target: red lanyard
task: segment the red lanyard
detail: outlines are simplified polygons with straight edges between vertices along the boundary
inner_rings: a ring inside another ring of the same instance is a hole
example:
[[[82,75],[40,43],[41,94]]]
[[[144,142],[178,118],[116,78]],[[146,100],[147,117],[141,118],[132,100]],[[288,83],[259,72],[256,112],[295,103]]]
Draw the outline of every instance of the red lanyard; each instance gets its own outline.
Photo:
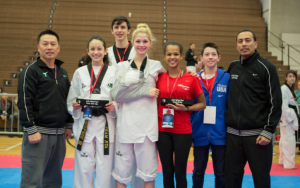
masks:
[[[3,100],[1,100],[2,104],[4,110],[6,110],[6,106],[4,105]]]
[[[57,68],[55,64],[54,63],[55,69],[55,80],[57,80]]]
[[[170,76],[168,74],[167,85],[167,90],[169,98],[171,98],[173,92],[179,77],[181,70],[181,68],[177,76],[172,88],[171,92],[171,94],[169,90],[170,90],[169,84],[170,80]]]
[[[128,41],[127,47],[125,49],[122,59],[121,58],[117,47],[116,46],[116,51],[117,51],[120,62],[123,62],[125,55],[126,52],[128,48],[130,43]]]
[[[104,61],[103,63],[100,70],[99,71],[96,79],[93,85],[93,67],[92,65],[91,72],[91,82],[90,87],[91,85],[90,90],[90,94],[91,94],[95,87],[100,74],[104,66]]]
[[[204,73],[205,79],[208,92],[209,92],[209,101],[211,104],[211,100],[212,92],[213,88],[217,73],[217,71],[215,74],[213,78],[212,84],[209,86],[205,72]]]

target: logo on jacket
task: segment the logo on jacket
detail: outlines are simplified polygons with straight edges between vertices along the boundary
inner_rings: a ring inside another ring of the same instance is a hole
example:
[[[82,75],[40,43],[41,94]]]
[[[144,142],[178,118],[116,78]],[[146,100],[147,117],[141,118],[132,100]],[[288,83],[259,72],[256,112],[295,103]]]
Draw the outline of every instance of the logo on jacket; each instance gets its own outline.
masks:
[[[183,84],[178,84],[178,86],[185,90],[189,90],[190,88],[190,87],[182,85]]]
[[[82,83],[82,89],[86,87],[87,86]]]
[[[110,88],[114,87],[113,86],[113,84],[112,83],[108,83],[107,87]]]
[[[231,77],[231,79],[238,79],[238,75],[236,75],[232,74]]]
[[[80,156],[83,157],[87,158],[89,156],[85,153],[81,153]]]
[[[224,95],[218,95],[218,97],[222,97]]]
[[[253,76],[256,76],[258,74],[253,74]]]
[[[227,85],[218,84],[217,86],[217,90],[218,92],[222,92],[226,93],[227,91]]]
[[[48,72],[44,72],[43,75],[43,77],[49,77]]]
[[[121,152],[119,151],[115,153],[117,154],[116,155],[122,156]]]
[[[63,77],[67,77],[67,75],[63,75]]]

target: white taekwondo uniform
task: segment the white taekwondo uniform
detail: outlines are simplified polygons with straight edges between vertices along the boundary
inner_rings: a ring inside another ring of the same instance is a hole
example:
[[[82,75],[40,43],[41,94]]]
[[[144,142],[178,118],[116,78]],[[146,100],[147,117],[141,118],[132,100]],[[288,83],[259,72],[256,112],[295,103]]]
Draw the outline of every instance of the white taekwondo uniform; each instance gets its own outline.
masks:
[[[297,117],[299,113],[298,108],[292,93],[290,89],[287,85],[283,85],[281,88],[282,96],[283,97],[282,104],[282,113],[280,125],[280,135],[281,133],[279,148],[280,146],[280,153],[279,164],[281,164],[287,169],[291,169],[295,167],[295,152],[296,146],[295,135],[295,131],[298,130],[298,121]],[[288,107],[291,105],[296,106],[296,107],[298,114],[296,114],[294,109]]]
[[[119,63],[116,60],[115,54],[114,53],[113,48],[115,48],[115,45],[108,48],[108,53],[109,61],[113,64],[111,65],[116,65]],[[134,176],[131,181],[131,187],[134,188],[139,188],[144,187],[144,183],[141,179]],[[136,52],[134,47],[132,46],[129,53],[128,59],[134,59]],[[132,167],[132,173],[136,174],[137,166],[135,160]],[[110,188],[115,188],[115,180],[112,176],[111,180],[111,184]],[[114,167],[114,161],[113,163],[113,169]],[[125,60],[127,60],[126,58]]]
[[[165,72],[164,68],[159,61],[152,60],[148,59],[144,71],[144,76],[141,82],[139,83],[139,78],[136,78],[136,82],[127,83],[129,71],[132,61],[125,61],[117,65],[117,80],[115,84],[118,82],[123,86],[119,87],[114,87],[111,93],[113,93],[114,88],[117,94],[112,96],[119,104],[117,123],[117,128],[115,167],[112,174],[115,179],[121,183],[128,184],[132,177],[131,168],[135,157],[137,164],[137,171],[136,176],[141,178],[146,182],[156,180],[158,164],[156,142],[158,139],[158,126],[157,103],[157,98],[153,97],[149,97],[149,89],[156,88],[156,83],[159,74]],[[145,91],[137,91],[141,93],[146,93],[142,97],[130,88],[138,88]],[[145,87],[138,87],[139,84],[144,86]],[[121,87],[125,90],[119,90]],[[125,95],[128,90],[128,96]],[[131,78],[130,80],[135,80]]]
[[[94,168],[96,169],[95,184],[94,184],[96,188],[110,188],[110,183],[112,167],[115,135],[115,123],[116,111],[111,111],[113,112],[106,113],[109,130],[109,155],[104,155],[104,132],[106,120],[104,116],[102,115],[98,117],[92,116],[91,120],[89,120],[86,133],[81,151],[75,149],[74,179],[73,184],[74,188],[93,188],[93,174]],[[73,127],[73,133],[76,140],[76,145],[77,145],[85,120],[83,117],[83,113],[80,108],[79,110],[73,110],[72,104],[76,99],[76,98],[113,101],[110,92],[116,77],[115,74],[116,70],[116,66],[109,66],[104,76],[102,81],[100,94],[90,94],[90,90],[91,78],[87,66],[82,66],[75,71],[71,84],[67,100],[68,108],[69,113],[74,117],[75,121]],[[101,66],[93,66],[95,78],[98,74]],[[116,109],[116,102],[113,102]]]

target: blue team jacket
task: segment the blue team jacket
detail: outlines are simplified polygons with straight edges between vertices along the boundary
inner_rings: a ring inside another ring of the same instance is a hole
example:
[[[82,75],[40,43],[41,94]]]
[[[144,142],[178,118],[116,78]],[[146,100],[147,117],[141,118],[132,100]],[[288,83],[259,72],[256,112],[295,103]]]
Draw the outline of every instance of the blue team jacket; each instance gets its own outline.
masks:
[[[217,76],[215,80],[212,93],[211,104],[209,104],[209,93],[203,82],[200,79],[201,85],[202,83],[203,92],[205,96],[207,106],[216,106],[216,124],[204,124],[203,121],[204,115],[204,111],[198,111],[191,113],[192,133],[194,146],[205,146],[211,143],[214,145],[226,145],[226,131],[227,129],[225,123],[225,119],[224,114],[227,109],[227,106],[230,88],[230,74],[223,70],[218,69]],[[198,73],[199,77],[203,71]],[[197,103],[197,97],[194,102]]]

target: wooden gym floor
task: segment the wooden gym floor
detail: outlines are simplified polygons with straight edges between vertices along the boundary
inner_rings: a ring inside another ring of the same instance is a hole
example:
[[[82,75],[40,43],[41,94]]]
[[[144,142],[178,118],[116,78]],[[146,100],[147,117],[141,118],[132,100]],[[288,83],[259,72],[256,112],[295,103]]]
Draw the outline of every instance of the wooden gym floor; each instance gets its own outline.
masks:
[[[0,135],[0,155],[16,155],[21,156],[22,138],[15,136],[12,138],[11,138],[6,135]],[[75,149],[72,147],[67,143],[66,144],[66,158],[73,158]],[[279,157],[279,146],[277,145],[275,145],[275,150],[276,154],[277,155],[273,156],[273,163],[278,163]],[[193,153],[193,149],[192,147],[190,153],[189,157],[189,161],[193,161],[194,160]],[[295,158],[296,164],[300,164],[300,155],[297,155],[297,153]],[[75,145],[75,139],[69,139],[70,143],[74,145]],[[299,151],[297,147],[296,153]],[[209,157],[209,160],[211,160],[211,157]]]

